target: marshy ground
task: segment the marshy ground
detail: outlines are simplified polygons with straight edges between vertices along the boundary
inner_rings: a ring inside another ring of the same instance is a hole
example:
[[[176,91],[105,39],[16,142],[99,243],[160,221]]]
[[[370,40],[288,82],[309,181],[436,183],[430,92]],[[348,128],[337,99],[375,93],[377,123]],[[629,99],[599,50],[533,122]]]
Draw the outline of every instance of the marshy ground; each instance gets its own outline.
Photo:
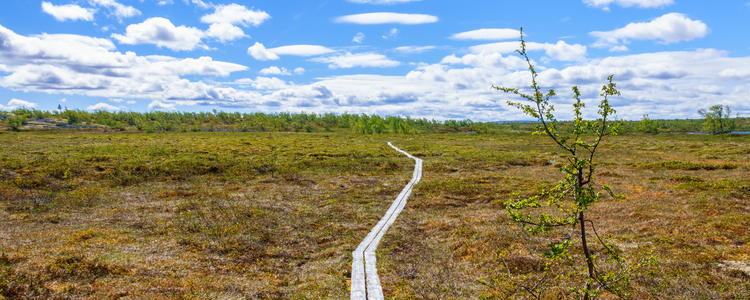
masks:
[[[559,230],[543,236],[528,236],[506,215],[503,203],[514,195],[529,196],[560,179],[561,152],[543,138],[523,133],[488,134],[358,135],[339,133],[265,133],[221,132],[112,133],[61,130],[0,133],[0,280],[0,295],[5,298],[240,299],[348,299],[351,253],[410,179],[414,162],[389,147],[388,142],[424,160],[424,175],[395,224],[381,242],[378,254],[379,273],[387,299],[499,299],[529,296],[517,287],[539,280],[547,262],[541,257],[550,242],[558,241],[572,229]],[[596,183],[610,185],[623,199],[606,196],[588,211],[599,234],[632,262],[652,256],[656,262],[638,270],[625,290],[635,299],[750,299],[750,135],[634,135],[606,139],[598,159]],[[551,299],[573,297],[569,287],[580,287],[581,277],[563,276],[549,281],[545,296]],[[565,261],[548,265],[555,274],[576,273]],[[571,259],[582,261],[574,247]]]

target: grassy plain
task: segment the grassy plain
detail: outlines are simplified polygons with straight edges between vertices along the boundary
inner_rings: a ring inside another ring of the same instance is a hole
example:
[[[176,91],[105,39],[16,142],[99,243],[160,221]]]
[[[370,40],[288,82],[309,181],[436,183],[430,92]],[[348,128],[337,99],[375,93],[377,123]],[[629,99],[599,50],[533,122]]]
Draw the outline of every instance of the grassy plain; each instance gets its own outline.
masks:
[[[509,220],[502,204],[514,194],[531,195],[561,178],[557,168],[564,159],[545,139],[524,133],[396,135],[355,135],[340,133],[292,133],[190,132],[145,133],[61,130],[0,133],[0,296],[10,299],[33,298],[212,299],[348,299],[351,252],[385,211],[411,177],[413,162],[387,146],[387,141],[424,160],[424,175],[400,217],[381,242],[377,260],[387,299],[499,299],[528,296],[518,286],[531,284],[541,276],[545,263],[541,256],[550,241],[560,240],[565,230],[542,236],[528,236]],[[606,140],[599,159],[597,183],[608,184],[625,199],[604,198],[589,211],[598,232],[634,261],[653,254],[657,262],[634,275],[627,291],[635,299],[750,299],[750,135],[658,135],[626,135]],[[550,279],[545,297],[552,299],[572,297],[569,287],[580,286],[580,277]],[[552,270],[568,270],[564,263],[555,263]]]

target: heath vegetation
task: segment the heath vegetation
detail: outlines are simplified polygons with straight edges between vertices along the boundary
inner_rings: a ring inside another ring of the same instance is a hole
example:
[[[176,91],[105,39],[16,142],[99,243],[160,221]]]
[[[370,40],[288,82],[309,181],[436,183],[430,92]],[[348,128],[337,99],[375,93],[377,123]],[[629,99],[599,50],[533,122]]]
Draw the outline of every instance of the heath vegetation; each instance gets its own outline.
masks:
[[[503,132],[488,134],[353,135],[349,133],[205,132],[106,132],[102,129],[3,132],[0,136],[0,273],[0,296],[10,299],[98,298],[150,299],[348,299],[351,253],[411,177],[414,162],[387,146],[387,140],[424,160],[424,175],[401,216],[381,242],[378,261],[386,296],[394,299],[497,298],[526,297],[537,282],[547,282],[540,298],[574,297],[580,277],[559,277],[547,271],[565,266],[552,265],[543,257],[550,244],[564,241],[574,229],[529,235],[505,213],[506,200],[532,196],[555,185],[566,154],[552,142],[523,133]],[[622,291],[634,298],[729,299],[750,297],[748,262],[750,258],[750,165],[750,137],[743,135],[655,135],[629,134],[612,137],[599,148],[596,183],[609,185],[620,198],[605,196],[586,209],[598,233],[617,253],[636,261],[654,257],[656,261],[633,276]],[[573,260],[583,260],[579,244],[568,250]],[[595,248],[593,255],[604,257],[603,249]]]

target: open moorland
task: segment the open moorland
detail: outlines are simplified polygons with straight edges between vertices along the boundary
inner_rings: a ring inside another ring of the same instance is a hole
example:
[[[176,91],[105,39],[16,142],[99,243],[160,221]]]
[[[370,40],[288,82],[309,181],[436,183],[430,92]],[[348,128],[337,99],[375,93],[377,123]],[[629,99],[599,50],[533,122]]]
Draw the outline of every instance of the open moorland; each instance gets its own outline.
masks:
[[[402,213],[381,242],[378,252],[378,267],[386,299],[499,299],[532,297],[527,288],[542,281],[543,299],[574,298],[571,288],[582,285],[579,250],[573,245],[570,260],[550,262],[542,257],[549,243],[569,237],[570,228],[531,237],[509,218],[503,205],[508,199],[532,195],[560,180],[561,152],[545,138],[511,131],[482,134],[357,135],[340,132],[287,133],[279,132],[106,132],[100,129],[0,132],[0,299],[348,299],[352,252],[410,179],[414,162],[387,146],[388,142],[424,160],[423,176]],[[633,299],[749,299],[750,291],[750,135],[626,134],[605,140],[598,156],[596,183],[610,185],[621,198],[605,196],[587,211],[600,237],[611,244],[632,265],[646,261],[622,288]],[[602,247],[595,246],[593,252],[604,257]]]

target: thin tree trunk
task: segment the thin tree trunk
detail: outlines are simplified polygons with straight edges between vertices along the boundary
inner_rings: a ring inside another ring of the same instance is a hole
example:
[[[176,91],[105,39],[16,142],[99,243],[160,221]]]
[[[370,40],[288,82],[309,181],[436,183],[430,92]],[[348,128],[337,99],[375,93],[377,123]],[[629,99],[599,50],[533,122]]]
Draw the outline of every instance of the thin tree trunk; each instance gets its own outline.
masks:
[[[588,291],[591,287],[591,280],[595,278],[593,261],[588,246],[586,238],[586,228],[585,223],[584,212],[580,210],[578,217],[578,221],[580,225],[580,229],[581,239],[582,246],[585,257],[588,270],[588,275],[589,279],[586,284],[585,288],[586,290],[584,294],[584,300],[590,300],[590,296]],[[579,192],[582,188],[583,178],[583,171],[579,168],[576,177],[576,183],[577,189]]]
[[[586,229],[584,219],[584,213],[580,212],[578,217],[580,225],[581,233],[581,238],[582,246],[585,257],[588,270],[588,276],[591,281],[595,278],[594,271],[594,267],[593,262],[590,251],[589,251],[586,238]],[[586,290],[584,294],[584,300],[588,300],[590,299],[588,290],[592,287],[590,281],[587,281],[586,286]]]

